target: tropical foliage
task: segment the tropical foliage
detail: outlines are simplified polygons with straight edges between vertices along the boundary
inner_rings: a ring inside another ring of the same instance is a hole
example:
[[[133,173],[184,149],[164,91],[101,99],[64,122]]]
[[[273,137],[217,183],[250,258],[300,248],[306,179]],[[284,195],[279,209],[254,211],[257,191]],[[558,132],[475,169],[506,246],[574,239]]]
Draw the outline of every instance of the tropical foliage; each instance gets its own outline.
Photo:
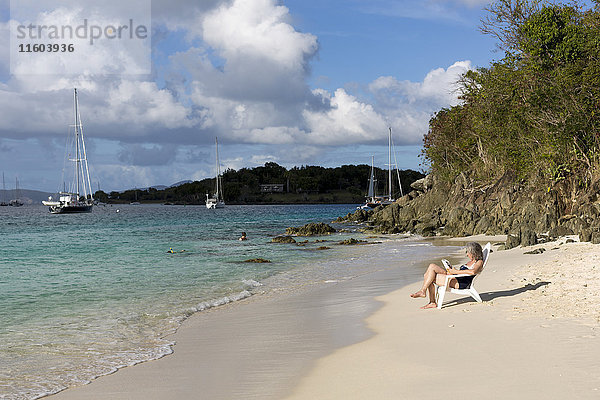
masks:
[[[482,33],[494,35],[504,57],[487,67],[467,72],[460,81],[462,102],[457,106],[441,110],[431,119],[428,133],[424,139],[423,157],[434,175],[449,181],[464,171],[481,182],[489,182],[508,171],[514,171],[521,180],[552,184],[568,178],[576,178],[577,185],[585,185],[597,178],[600,162],[600,2],[596,0],[593,8],[585,8],[576,2],[561,5],[533,0],[500,0],[488,7],[488,17],[482,23]]]
[[[346,165],[334,168],[328,168],[317,166],[304,166],[287,169],[273,162],[269,162],[262,166],[250,169],[245,167],[239,170],[228,169],[223,175],[224,196],[227,203],[253,204],[258,203],[358,203],[364,201],[371,167],[367,165]],[[203,204],[206,198],[206,193],[213,193],[215,186],[214,178],[189,183],[160,190],[154,188],[129,190],[124,192],[112,192],[108,194],[98,191],[94,197],[104,202],[167,202],[193,204]],[[410,191],[410,184],[425,175],[412,170],[399,171],[404,194]],[[377,191],[380,195],[388,190],[385,186],[387,171],[375,167],[375,173],[378,185]],[[283,185],[283,193],[262,193],[260,186],[264,184],[276,184]]]

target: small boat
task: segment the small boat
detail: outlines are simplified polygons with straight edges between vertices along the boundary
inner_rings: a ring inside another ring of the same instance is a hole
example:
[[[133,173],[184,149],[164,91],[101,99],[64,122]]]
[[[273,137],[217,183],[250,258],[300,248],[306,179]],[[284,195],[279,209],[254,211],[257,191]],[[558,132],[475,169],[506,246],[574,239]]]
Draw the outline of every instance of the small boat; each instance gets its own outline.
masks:
[[[2,199],[0,202],[0,206],[8,206],[9,204],[5,201],[6,193],[5,181],[4,176],[4,171],[2,175],[3,177],[3,184]]]
[[[392,131],[390,126],[389,130],[388,147],[388,192],[387,196],[375,196],[375,184],[376,180],[374,174],[374,157],[372,157],[371,170],[369,181],[369,185],[366,203],[356,208],[361,209],[365,209],[374,208],[380,206],[386,206],[395,202],[392,193],[393,193],[392,186],[392,164],[395,167],[397,175],[400,195],[403,196],[402,188],[396,159],[395,150],[394,153],[394,164],[393,164],[391,159],[393,143],[392,140]]]
[[[216,186],[214,195],[211,198],[207,192],[206,197],[206,205],[207,209],[211,209],[222,208],[226,205],[223,199],[222,188],[222,183],[221,179],[219,161],[218,144],[218,140],[216,137]]]
[[[20,193],[19,189],[18,178],[15,178],[15,199],[10,200],[10,201],[8,205],[14,207],[20,207],[24,205],[20,198]]]
[[[59,200],[53,200],[51,196],[48,201],[42,201],[42,204],[49,207],[49,211],[54,214],[73,213],[87,213],[92,211],[94,201],[92,193],[82,124],[79,111],[77,89],[74,89],[74,110],[75,118],[73,147],[67,155],[67,160],[74,163],[73,180],[69,190],[66,188],[59,192]],[[68,138],[66,143],[71,143]]]

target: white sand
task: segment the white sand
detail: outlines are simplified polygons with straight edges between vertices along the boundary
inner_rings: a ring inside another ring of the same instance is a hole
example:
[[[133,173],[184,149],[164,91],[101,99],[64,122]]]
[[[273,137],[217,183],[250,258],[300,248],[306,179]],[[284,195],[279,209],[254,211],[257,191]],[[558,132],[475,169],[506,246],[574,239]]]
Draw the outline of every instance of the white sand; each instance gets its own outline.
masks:
[[[523,255],[532,248],[494,252],[477,284],[484,302],[476,303],[453,294],[447,294],[446,298],[459,300],[440,310],[420,310],[419,306],[427,302],[423,299],[413,300],[408,296],[420,285],[412,285],[379,298],[386,305],[368,319],[368,325],[378,334],[364,342],[344,348],[320,360],[288,399],[431,399],[448,398],[521,399],[600,399],[600,303],[600,268],[596,263],[600,258],[600,246],[576,243],[561,245],[554,243],[537,246],[549,250],[540,255]]]
[[[71,389],[52,397],[57,399],[225,399],[248,398],[333,399],[447,399],[470,398],[497,399],[600,399],[600,266],[600,246],[577,243],[561,244],[540,244],[548,251],[539,255],[523,255],[532,248],[493,252],[485,270],[477,282],[483,304],[450,293],[445,297],[449,303],[441,310],[420,310],[427,300],[408,297],[420,285],[414,284],[377,298],[385,304],[373,314],[374,306],[360,311],[368,316],[367,324],[374,333],[370,335],[350,319],[346,324],[329,323],[355,308],[364,309],[364,301],[354,298],[349,286],[335,285],[321,293],[322,299],[307,311],[306,296],[290,297],[270,302],[243,304],[227,312],[203,313],[187,321],[177,334],[174,355],[126,369],[82,387]],[[347,346],[327,355],[327,349],[313,346],[316,337],[301,335],[307,324],[317,324],[317,330],[341,329],[340,341],[332,347]],[[211,391],[228,386],[236,387],[235,391]],[[242,363],[228,373],[228,366]],[[382,284],[373,278],[370,285]]]

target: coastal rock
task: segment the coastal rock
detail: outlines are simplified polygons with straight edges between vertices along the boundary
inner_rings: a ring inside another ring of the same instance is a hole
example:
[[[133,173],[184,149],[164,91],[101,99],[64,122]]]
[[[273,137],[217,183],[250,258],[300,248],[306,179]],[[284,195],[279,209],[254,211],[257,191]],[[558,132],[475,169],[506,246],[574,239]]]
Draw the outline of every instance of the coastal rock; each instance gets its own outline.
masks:
[[[522,253],[524,254],[530,254],[532,255],[537,254],[541,254],[546,251],[545,250],[544,248],[540,248],[530,251]]]
[[[506,250],[511,249],[517,247],[520,243],[520,236],[516,235],[513,235],[509,234],[508,236],[507,234],[507,239],[505,243],[505,248]]]
[[[435,236],[435,232],[439,225],[439,224],[433,221],[428,221],[430,222],[422,222],[415,225],[414,230],[415,233],[426,237],[431,236]]]
[[[278,236],[272,239],[272,243],[296,243],[296,241],[293,237],[289,236]]]
[[[337,218],[334,222],[340,223],[345,222],[351,222],[360,223],[367,222],[374,211],[372,210],[359,209],[352,213],[348,213],[345,217],[341,217]]]
[[[323,223],[310,223],[300,227],[288,227],[286,230],[286,235],[306,236],[323,235],[327,235],[336,232],[334,228],[327,224]]]
[[[587,228],[585,228],[581,230],[579,234],[579,238],[581,242],[591,242],[592,234],[592,233],[591,229]]]
[[[542,241],[577,233],[581,235],[580,240],[600,241],[600,227],[600,180],[586,188],[578,185],[576,181],[555,183],[552,187],[536,184],[526,185],[510,170],[494,182],[479,183],[465,173],[459,174],[451,184],[448,180],[437,180],[426,192],[415,190],[388,207],[379,207],[367,214],[353,213],[368,226],[364,232],[387,233],[402,233],[407,232],[431,236],[435,235],[458,236],[478,234],[501,235],[510,234],[505,245],[507,249],[521,245],[530,246]],[[426,189],[423,181],[416,184],[419,189]]]
[[[423,178],[416,181],[411,184],[411,187],[416,190],[422,192],[426,192],[433,187],[433,178],[431,174],[429,174]]]
[[[550,230],[549,235],[550,237],[555,239],[561,237],[574,234],[573,230],[562,225],[559,225]]]
[[[343,245],[355,245],[367,243],[367,241],[363,240],[359,240],[352,238],[350,238],[339,242],[338,244]]]
[[[536,233],[528,229],[524,229],[526,230],[521,231],[520,240],[520,245],[523,247],[531,246],[537,244],[537,238]]]

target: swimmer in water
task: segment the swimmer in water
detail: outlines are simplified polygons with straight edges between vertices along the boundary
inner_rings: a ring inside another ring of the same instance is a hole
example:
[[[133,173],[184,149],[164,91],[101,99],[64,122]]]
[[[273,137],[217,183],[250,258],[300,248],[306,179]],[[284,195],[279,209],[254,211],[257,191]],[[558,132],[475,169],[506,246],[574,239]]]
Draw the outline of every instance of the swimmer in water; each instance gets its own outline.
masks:
[[[247,240],[246,232],[242,232],[241,237],[239,239],[240,241],[244,241]]]

